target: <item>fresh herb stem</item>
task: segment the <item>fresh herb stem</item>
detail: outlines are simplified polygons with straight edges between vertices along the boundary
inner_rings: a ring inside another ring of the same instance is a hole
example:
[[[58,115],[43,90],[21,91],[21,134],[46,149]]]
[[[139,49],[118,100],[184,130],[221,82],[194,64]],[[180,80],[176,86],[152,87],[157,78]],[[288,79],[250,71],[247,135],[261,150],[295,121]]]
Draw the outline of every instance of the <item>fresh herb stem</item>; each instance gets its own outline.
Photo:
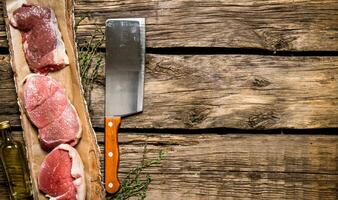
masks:
[[[136,197],[140,200],[141,200],[145,199],[148,188],[152,180],[150,176],[148,175],[143,175],[144,170],[157,164],[160,164],[164,157],[164,152],[162,149],[159,153],[158,157],[154,159],[147,159],[146,156],[146,145],[143,152],[143,158],[140,165],[137,166],[131,170],[123,180],[121,184],[121,188],[118,193],[108,199],[113,200],[124,200],[128,199],[132,197]]]
[[[84,88],[84,94],[88,104],[88,108],[91,108],[91,93],[95,81],[98,76],[98,72],[103,64],[103,60],[104,54],[98,52],[98,50],[102,45],[105,40],[105,35],[103,30],[101,27],[95,26],[94,30],[88,38],[86,38],[82,45],[78,45],[78,59],[80,70],[81,81]],[[81,17],[76,23],[75,30],[78,30],[79,25],[88,17]]]

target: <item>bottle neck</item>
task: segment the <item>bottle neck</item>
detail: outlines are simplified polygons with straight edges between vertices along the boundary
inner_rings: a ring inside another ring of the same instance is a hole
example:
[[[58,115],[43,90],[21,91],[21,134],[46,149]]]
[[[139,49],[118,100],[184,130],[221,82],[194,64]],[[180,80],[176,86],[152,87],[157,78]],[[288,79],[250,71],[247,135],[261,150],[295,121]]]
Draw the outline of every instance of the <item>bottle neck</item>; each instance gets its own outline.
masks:
[[[12,137],[10,128],[8,128],[0,130],[0,141],[3,142],[8,142],[13,141],[13,138]]]

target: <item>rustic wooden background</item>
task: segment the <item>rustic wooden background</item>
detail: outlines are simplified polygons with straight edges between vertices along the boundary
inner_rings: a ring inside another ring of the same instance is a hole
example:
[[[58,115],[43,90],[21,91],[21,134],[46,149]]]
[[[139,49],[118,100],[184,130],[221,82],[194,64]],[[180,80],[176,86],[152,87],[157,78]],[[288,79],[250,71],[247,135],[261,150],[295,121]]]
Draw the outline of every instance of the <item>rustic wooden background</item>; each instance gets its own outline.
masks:
[[[338,0],[165,0],[120,0],[77,0],[75,14],[77,19],[89,15],[93,16],[83,21],[77,31],[80,46],[97,25],[101,26],[108,17],[146,17],[147,57],[144,108],[144,113],[125,120],[119,137],[121,146],[121,175],[122,179],[130,169],[138,164],[142,158],[144,143],[148,144],[148,157],[156,157],[159,150],[164,148],[167,158],[160,164],[146,171],[154,178],[148,193],[148,199],[323,199],[338,199],[338,31]],[[4,23],[1,17],[0,24],[0,120],[10,120],[14,126],[16,138],[21,139],[20,122],[12,71],[10,67]],[[103,143],[103,103],[104,75],[101,69],[90,96],[90,108],[92,121],[101,147]],[[7,188],[2,171],[0,177],[0,199],[7,199]]]

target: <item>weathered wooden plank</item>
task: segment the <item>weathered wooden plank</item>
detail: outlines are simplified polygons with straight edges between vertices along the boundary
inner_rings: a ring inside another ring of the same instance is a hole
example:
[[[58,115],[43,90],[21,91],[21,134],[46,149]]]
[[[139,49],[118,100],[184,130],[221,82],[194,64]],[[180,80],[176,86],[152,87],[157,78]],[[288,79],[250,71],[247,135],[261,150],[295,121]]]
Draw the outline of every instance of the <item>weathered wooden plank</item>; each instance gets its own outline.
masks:
[[[246,0],[197,0],[173,0],[169,1],[151,0],[126,0],[122,1],[102,0],[78,0],[76,6],[76,15],[78,19],[84,16],[90,15],[94,18],[85,21],[78,29],[78,35],[81,42],[97,25],[102,26],[108,17],[146,17],[147,29],[147,46],[155,48],[162,47],[217,47],[240,48],[259,48],[271,50],[293,50],[310,51],[329,50],[334,51],[338,49],[338,31],[336,24],[338,17],[338,2],[334,0],[297,0],[285,0],[281,1],[271,0],[262,1]],[[6,45],[6,39],[4,23],[0,19],[0,46]]]
[[[13,125],[20,125],[20,121],[19,116],[20,115],[18,106],[17,101],[17,96],[13,77],[13,73],[12,69],[10,65],[10,61],[9,56],[5,55],[7,56],[0,56],[0,92],[1,97],[0,100],[0,111],[1,109],[0,120],[2,121],[6,120],[10,120]]]
[[[144,103],[144,110],[142,114],[126,118],[121,127],[128,128],[215,128],[220,127],[249,129],[292,128],[317,128],[338,127],[338,57],[287,57],[269,56],[225,55],[167,56],[150,54],[147,58]],[[104,93],[103,76],[102,71],[92,92],[91,113],[92,121],[95,127],[103,127],[104,105]],[[8,118],[15,119],[14,125],[19,118],[15,115],[18,108],[13,109],[14,95],[12,94],[1,99],[0,110],[5,112],[1,112],[0,119]],[[10,79],[4,79],[6,88],[0,88],[1,93],[9,94],[13,92]],[[8,77],[8,71],[4,70],[1,76]],[[5,60],[3,66],[8,67]]]
[[[76,13],[78,17],[84,16],[89,13],[93,16],[93,20],[89,20],[84,25],[79,28],[78,36],[88,35],[88,29],[92,29],[98,24],[103,24],[105,19],[109,17],[126,17],[141,16],[147,18],[147,46],[152,47],[175,47],[179,46],[200,47],[225,47],[260,48],[272,50],[337,50],[337,44],[334,38],[338,33],[334,22],[338,19],[337,10],[338,8],[338,2],[334,1],[295,1],[291,0],[283,1],[277,1],[273,0],[265,1],[249,1],[225,0],[221,1],[217,0],[205,1],[201,0],[197,1],[184,0],[160,1],[140,1],[134,0],[122,1],[98,0],[100,1],[83,0],[79,0],[76,7]]]
[[[229,134],[225,135],[207,134],[198,135],[156,134],[145,134],[121,133],[119,137],[121,150],[120,175],[122,179],[134,167],[140,163],[143,155],[143,146],[147,143],[148,153],[145,155],[149,158],[155,158],[161,148],[166,152],[165,160],[160,164],[145,171],[152,176],[153,181],[148,192],[148,199],[232,199],[322,199],[333,200],[337,199],[338,170],[338,136],[334,135],[277,135]],[[98,138],[101,148],[103,148],[103,133],[97,133]],[[0,194],[4,193],[4,189],[0,189]],[[21,136],[16,133],[16,137]]]
[[[100,0],[78,0],[75,13],[78,17],[90,14],[94,17],[78,29],[78,35],[81,37],[89,34],[88,30],[94,29],[96,24],[103,25],[107,17],[133,17],[137,16],[146,17],[147,31],[147,46],[152,47],[219,47],[242,48],[259,48],[271,50],[338,50],[338,31],[336,27],[338,3],[334,0],[322,0],[302,1],[286,0],[282,1],[270,0],[265,1],[243,0],[207,0],[175,0],[167,1],[153,0],[149,1],[129,0],[122,1]]]
[[[234,55],[226,56],[219,55],[213,56],[203,56],[199,55],[193,56],[174,56],[148,55],[147,60],[144,108],[143,114],[127,118],[122,126],[129,128],[214,128],[221,127],[251,129],[258,128],[311,128],[338,127],[338,71],[337,58],[329,57],[279,57]],[[93,112],[92,119],[96,125],[102,127],[104,112],[103,85],[97,85],[92,92],[92,108]]]

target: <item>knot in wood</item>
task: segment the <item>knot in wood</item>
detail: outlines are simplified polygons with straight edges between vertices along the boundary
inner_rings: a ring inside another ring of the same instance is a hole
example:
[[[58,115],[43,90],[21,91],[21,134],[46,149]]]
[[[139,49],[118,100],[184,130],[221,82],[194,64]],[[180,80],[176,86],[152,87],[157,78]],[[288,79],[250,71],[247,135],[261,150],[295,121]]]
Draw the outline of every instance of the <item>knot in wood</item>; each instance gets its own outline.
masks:
[[[260,87],[265,87],[271,84],[272,83],[267,80],[267,79],[260,77],[254,77],[252,81],[252,86],[262,88]]]
[[[276,116],[275,116],[273,111],[268,112],[262,113],[252,115],[248,120],[248,125],[251,129],[252,128],[262,129],[270,127],[274,124],[276,123],[276,122],[279,118]]]
[[[197,124],[199,124],[207,117],[207,113],[204,112],[207,110],[196,108],[192,108],[186,113],[183,119],[184,123],[187,127],[192,127]]]

